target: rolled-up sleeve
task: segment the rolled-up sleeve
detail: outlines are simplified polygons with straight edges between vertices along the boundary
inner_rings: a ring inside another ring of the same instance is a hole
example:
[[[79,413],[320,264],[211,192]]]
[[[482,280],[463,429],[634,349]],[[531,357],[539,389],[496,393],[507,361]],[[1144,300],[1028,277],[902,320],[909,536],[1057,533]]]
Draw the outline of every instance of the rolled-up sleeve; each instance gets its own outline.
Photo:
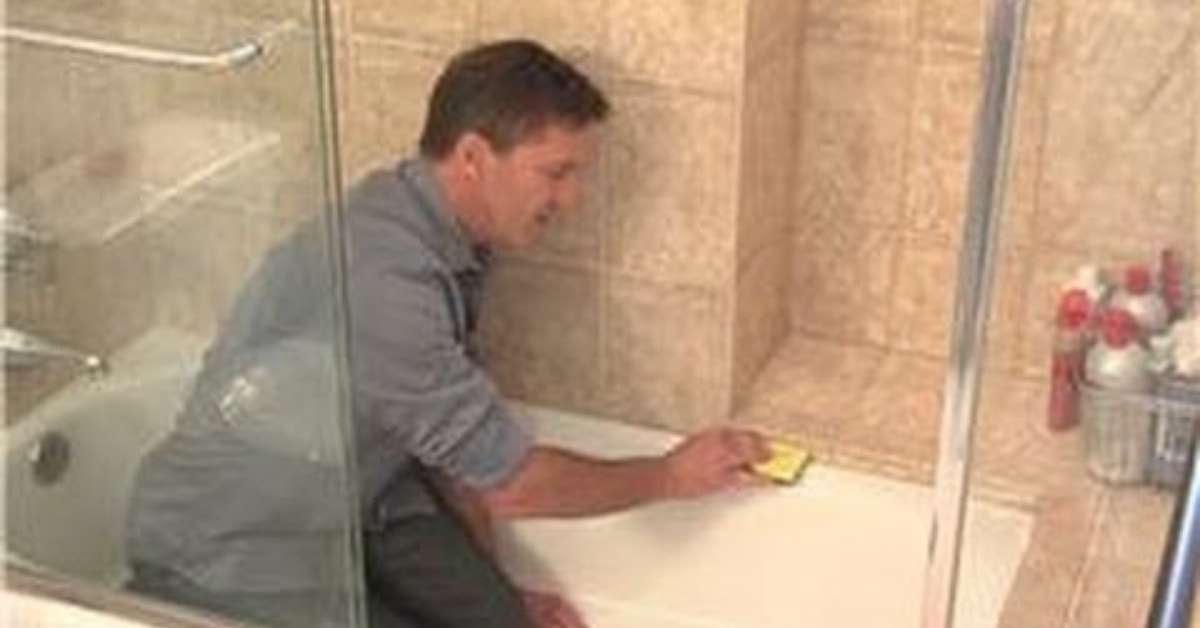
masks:
[[[359,419],[372,421],[424,465],[438,469],[473,487],[485,488],[499,483],[511,475],[532,446],[531,438],[513,418],[495,386],[485,372],[470,357],[456,336],[450,295],[435,273],[413,275],[379,268],[352,284],[352,383],[356,392],[356,414],[361,410],[367,415]]]

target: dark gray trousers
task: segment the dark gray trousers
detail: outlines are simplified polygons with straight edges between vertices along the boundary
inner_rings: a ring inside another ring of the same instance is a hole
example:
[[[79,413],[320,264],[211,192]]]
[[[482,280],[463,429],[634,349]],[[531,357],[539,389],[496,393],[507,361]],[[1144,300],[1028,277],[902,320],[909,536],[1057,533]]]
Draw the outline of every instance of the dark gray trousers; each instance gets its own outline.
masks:
[[[383,610],[391,610],[405,617],[412,617],[421,628],[533,628],[519,595],[499,569],[476,545],[464,526],[455,516],[440,513],[407,517],[390,524],[384,530],[366,533],[364,537],[367,589]],[[392,624],[372,622],[372,628],[392,628]]]

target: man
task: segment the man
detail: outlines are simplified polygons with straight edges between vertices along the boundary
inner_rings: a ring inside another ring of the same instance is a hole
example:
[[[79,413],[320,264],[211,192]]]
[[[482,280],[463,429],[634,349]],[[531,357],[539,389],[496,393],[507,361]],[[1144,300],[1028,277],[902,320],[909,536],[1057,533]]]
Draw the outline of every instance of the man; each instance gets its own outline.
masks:
[[[609,512],[657,500],[690,498],[756,483],[746,466],[765,457],[765,445],[752,433],[725,429],[702,431],[662,457],[601,461],[531,442],[479,364],[473,336],[490,251],[527,247],[536,241],[550,222],[580,204],[582,174],[610,105],[585,76],[544,48],[529,41],[505,41],[470,50],[453,59],[436,83],[420,143],[421,157],[369,174],[347,196],[350,381],[370,622],[376,627],[492,628],[583,627],[574,609],[554,596],[513,589],[490,555],[492,518],[581,516]],[[331,380],[311,353],[315,331],[330,322],[312,284],[320,266],[315,228],[310,227],[273,253],[244,292],[206,363],[179,430],[144,462],[135,501],[132,546],[138,591],[208,601],[213,591],[226,591],[216,605],[263,621],[303,624],[293,613],[305,606],[304,595],[292,595],[317,560],[300,560],[303,554],[321,555],[302,541],[337,523],[334,505],[282,508],[272,504],[337,477],[307,470],[302,461],[330,457],[311,453],[337,438],[322,431],[320,418],[288,410],[287,398]],[[178,494],[188,482],[244,510],[215,530],[196,524],[203,509]],[[267,456],[271,463],[237,466],[225,447],[212,447],[213,431],[254,431],[238,438],[240,456]],[[231,414],[243,420],[200,421],[218,426],[188,433],[189,414]],[[251,487],[253,499],[232,499],[223,493]],[[308,522],[300,529],[279,516],[282,511]],[[234,595],[248,584],[255,584],[256,596]],[[220,465],[200,462],[199,450],[207,451]]]

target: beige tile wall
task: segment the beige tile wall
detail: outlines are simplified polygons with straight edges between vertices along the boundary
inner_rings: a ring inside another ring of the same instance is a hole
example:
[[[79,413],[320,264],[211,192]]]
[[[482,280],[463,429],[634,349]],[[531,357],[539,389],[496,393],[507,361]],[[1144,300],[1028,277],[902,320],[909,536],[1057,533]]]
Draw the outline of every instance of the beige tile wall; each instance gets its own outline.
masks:
[[[975,107],[978,99],[983,13],[981,3],[932,0],[879,3],[838,3],[810,0],[804,20],[803,66],[799,69],[794,277],[791,304],[793,326],[804,333],[936,357],[946,356]],[[1037,378],[1044,374],[1056,288],[1083,262],[1118,265],[1134,260],[1151,260],[1160,246],[1173,245],[1191,254],[1195,230],[1196,70],[1192,32],[1194,3],[1181,0],[1149,6],[1138,3],[1032,3],[1019,96],[1007,210],[1001,230],[1002,260],[993,316],[993,357],[1006,371]]]

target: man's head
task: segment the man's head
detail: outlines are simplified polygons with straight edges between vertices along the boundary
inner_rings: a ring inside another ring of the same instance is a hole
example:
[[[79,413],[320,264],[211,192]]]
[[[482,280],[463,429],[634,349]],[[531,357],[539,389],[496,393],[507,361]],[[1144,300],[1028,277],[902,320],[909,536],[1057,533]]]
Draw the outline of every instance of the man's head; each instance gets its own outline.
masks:
[[[450,62],[435,85],[420,143],[422,155],[435,161],[451,206],[477,241],[507,249],[531,245],[553,216],[578,204],[581,194],[581,171],[590,158],[595,140],[593,126],[606,118],[610,107],[602,93],[578,70],[540,45],[522,39],[489,44],[461,53]]]

